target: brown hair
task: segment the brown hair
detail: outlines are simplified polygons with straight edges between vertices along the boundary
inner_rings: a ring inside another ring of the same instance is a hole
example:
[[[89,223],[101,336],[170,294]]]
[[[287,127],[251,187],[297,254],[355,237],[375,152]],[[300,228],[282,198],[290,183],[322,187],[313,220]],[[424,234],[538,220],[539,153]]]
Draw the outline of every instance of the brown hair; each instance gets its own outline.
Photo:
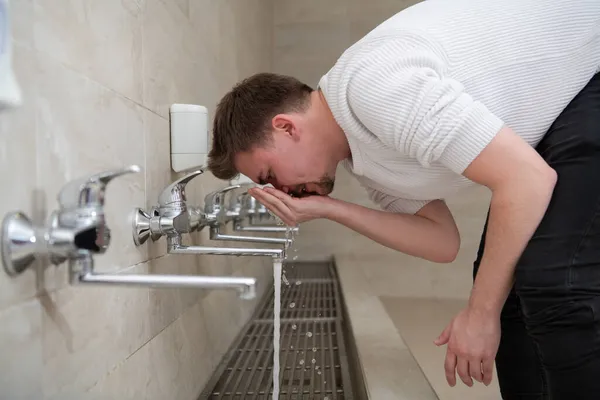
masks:
[[[226,180],[234,178],[239,174],[234,165],[234,158],[237,153],[251,150],[255,146],[261,146],[269,143],[271,136],[271,119],[279,113],[300,112],[305,110],[309,104],[309,96],[313,89],[295,78],[288,76],[270,73],[258,73],[240,82],[229,92],[223,97],[217,106],[213,124],[213,144],[208,156],[208,168],[217,178]]]

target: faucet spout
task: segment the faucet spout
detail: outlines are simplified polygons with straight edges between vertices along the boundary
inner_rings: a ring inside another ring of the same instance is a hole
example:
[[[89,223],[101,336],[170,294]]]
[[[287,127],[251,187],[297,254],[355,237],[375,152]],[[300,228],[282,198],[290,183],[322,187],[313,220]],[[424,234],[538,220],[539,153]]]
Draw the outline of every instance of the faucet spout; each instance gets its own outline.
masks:
[[[248,242],[255,243],[265,243],[272,244],[287,245],[291,244],[292,240],[287,238],[267,237],[244,236],[240,235],[238,236],[234,235],[222,234],[218,225],[213,225],[210,230],[210,238],[213,240],[236,241]]]
[[[82,256],[84,257],[70,260],[70,279],[72,284],[77,285],[85,284],[90,285],[113,285],[133,287],[178,288],[209,289],[209,290],[222,289],[231,289],[235,290],[239,293],[239,297],[244,300],[250,300],[256,297],[256,279],[251,277],[198,276],[192,275],[148,275],[114,274],[100,273],[94,272],[94,266],[93,259],[89,256]]]
[[[296,233],[300,230],[298,226],[291,227],[271,225],[245,225],[239,220],[234,221],[234,230],[242,232],[254,232],[277,233],[283,233],[288,231]]]
[[[146,276],[134,275],[106,274],[88,273],[78,276],[78,283],[83,284],[105,284],[125,286],[150,287],[159,288],[180,288],[213,289],[233,289],[239,292],[239,297],[246,300],[253,299],[256,295],[256,279],[240,277],[198,276],[162,275],[150,275]]]
[[[170,254],[192,254],[215,255],[246,256],[268,256],[281,260],[285,258],[285,249],[272,249],[250,248],[236,248],[218,247],[196,246],[186,246],[181,244],[181,237],[167,237],[167,252]]]

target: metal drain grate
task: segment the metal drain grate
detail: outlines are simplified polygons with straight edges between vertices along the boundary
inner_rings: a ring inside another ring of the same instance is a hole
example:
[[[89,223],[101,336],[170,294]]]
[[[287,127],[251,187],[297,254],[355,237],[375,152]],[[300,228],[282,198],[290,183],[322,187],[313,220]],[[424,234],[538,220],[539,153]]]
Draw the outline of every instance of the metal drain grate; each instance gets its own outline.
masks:
[[[283,271],[290,285],[282,284],[280,362],[280,399],[313,399],[344,400],[353,399],[352,389],[344,335],[338,279],[332,262],[316,263],[286,263]],[[274,290],[270,289],[266,294],[252,319],[243,329],[240,335],[215,372],[199,399],[272,399],[273,337],[273,312]]]

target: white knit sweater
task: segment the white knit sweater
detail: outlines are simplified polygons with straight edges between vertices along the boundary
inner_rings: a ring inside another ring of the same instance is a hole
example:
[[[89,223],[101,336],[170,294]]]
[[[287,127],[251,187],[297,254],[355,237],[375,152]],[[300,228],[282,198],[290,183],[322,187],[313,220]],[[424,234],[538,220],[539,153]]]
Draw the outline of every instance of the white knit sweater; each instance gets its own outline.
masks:
[[[557,116],[600,68],[600,0],[427,0],[403,11],[387,20],[343,53],[331,70],[321,78],[319,85],[335,118],[347,136],[353,157],[345,165],[369,192],[373,200],[386,211],[414,213],[433,199],[443,199],[472,182],[460,175],[506,123],[534,147],[539,142]]]

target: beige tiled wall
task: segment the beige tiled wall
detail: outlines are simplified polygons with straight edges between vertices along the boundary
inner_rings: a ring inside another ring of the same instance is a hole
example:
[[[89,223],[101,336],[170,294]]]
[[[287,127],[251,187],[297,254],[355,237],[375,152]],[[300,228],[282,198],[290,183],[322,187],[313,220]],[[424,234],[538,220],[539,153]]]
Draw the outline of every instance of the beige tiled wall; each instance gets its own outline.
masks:
[[[368,278],[381,292],[396,295],[419,297],[466,297],[470,289],[472,264],[479,241],[490,195],[486,189],[476,188],[448,200],[449,206],[453,212],[462,236],[461,251],[456,261],[450,265],[435,264],[401,254],[378,244],[342,226],[326,220],[311,221],[302,225],[295,246],[302,259],[319,259],[328,258],[333,254],[355,258],[367,266]],[[309,0],[303,1],[279,0],[275,3],[274,20],[275,49],[274,54],[274,72],[292,75],[315,87],[322,75],[330,69],[343,51],[357,41],[380,23],[405,8],[415,4],[420,0]],[[363,188],[342,168],[338,168],[336,186],[332,196],[373,208],[378,208],[368,198]],[[397,264],[397,270],[390,267]]]
[[[15,70],[24,95],[23,107],[0,115],[0,214],[20,209],[40,223],[56,208],[56,194],[67,181],[85,175],[133,164],[143,166],[144,172],[116,180],[108,186],[106,205],[108,223],[113,232],[110,250],[96,259],[99,271],[252,276],[258,277],[264,290],[271,269],[266,258],[236,259],[219,256],[167,256],[165,240],[137,248],[132,243],[129,216],[133,208],[154,205],[161,190],[178,176],[170,172],[168,106],[174,102],[206,105],[212,115],[219,97],[242,77],[254,72],[271,70],[273,0],[11,0]],[[195,399],[214,368],[256,303],[239,301],[233,292],[105,287],[72,287],[67,284],[65,264],[11,278],[0,271],[0,399]],[[205,194],[225,184],[206,174],[189,183],[188,196],[201,202]],[[206,232],[193,236],[194,244],[207,244]]]

